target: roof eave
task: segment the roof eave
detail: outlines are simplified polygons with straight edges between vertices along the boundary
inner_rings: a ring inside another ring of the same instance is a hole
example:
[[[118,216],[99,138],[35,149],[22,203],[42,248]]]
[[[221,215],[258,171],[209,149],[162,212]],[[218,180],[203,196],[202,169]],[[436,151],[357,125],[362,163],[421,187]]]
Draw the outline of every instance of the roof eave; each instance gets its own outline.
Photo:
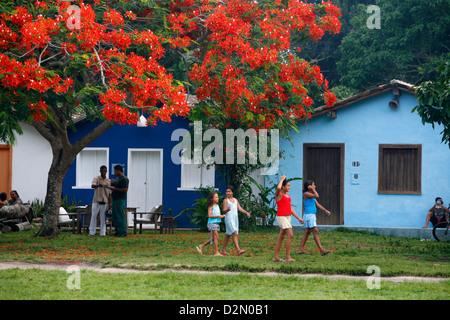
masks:
[[[390,81],[390,83],[379,86],[365,91],[345,99],[338,102],[331,108],[324,105],[314,109],[314,113],[310,115],[313,117],[318,116],[330,111],[333,111],[357,102],[364,99],[383,93],[390,90],[394,88],[410,93],[414,94],[415,90],[414,85],[395,79]],[[305,118],[300,119],[305,121]]]

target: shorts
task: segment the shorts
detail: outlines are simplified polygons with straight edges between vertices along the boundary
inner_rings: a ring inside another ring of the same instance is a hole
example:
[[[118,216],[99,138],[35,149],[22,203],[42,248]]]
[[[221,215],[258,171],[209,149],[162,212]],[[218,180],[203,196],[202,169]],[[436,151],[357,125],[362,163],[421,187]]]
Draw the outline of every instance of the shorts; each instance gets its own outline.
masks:
[[[291,221],[291,215],[287,215],[285,216],[278,216],[276,217],[276,221],[280,229],[287,229],[292,228]]]
[[[302,225],[306,228],[313,228],[317,226],[316,219],[316,214],[305,214],[303,217],[303,218],[305,221],[304,225]]]
[[[208,229],[210,232],[210,243],[212,246],[213,242],[213,231],[218,230],[216,231],[220,231],[220,225],[217,223],[208,223],[207,225]]]
[[[220,231],[220,225],[217,223],[208,223],[207,225],[208,231],[213,231],[215,230]]]

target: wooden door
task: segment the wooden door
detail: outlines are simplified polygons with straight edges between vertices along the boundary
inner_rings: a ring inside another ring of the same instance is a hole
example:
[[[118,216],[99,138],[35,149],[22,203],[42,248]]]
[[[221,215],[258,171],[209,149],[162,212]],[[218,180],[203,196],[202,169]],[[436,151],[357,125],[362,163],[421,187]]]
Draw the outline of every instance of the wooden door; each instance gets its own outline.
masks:
[[[303,144],[303,181],[310,180],[314,181],[317,187],[316,189],[320,197],[318,200],[321,205],[332,212],[330,216],[319,209],[317,213],[317,224],[324,225],[342,225],[344,222],[344,207],[343,203],[344,199],[344,168],[345,144]]]
[[[7,193],[8,199],[11,190],[12,176],[12,147],[5,145],[0,145],[0,193],[3,192]]]

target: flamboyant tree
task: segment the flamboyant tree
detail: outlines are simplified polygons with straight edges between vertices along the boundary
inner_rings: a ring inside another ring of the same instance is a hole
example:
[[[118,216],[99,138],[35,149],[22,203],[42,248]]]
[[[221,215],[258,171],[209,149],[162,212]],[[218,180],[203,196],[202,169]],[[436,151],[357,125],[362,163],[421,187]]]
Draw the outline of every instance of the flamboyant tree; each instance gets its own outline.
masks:
[[[184,91],[194,89],[200,103],[191,112],[194,120],[204,120],[205,127],[214,126],[218,128],[281,128],[308,114],[312,103],[311,92],[321,92],[324,102],[331,106],[335,100],[318,68],[297,57],[290,49],[291,38],[320,40],[325,32],[339,32],[339,9],[329,2],[313,5],[294,0],[270,0],[256,1],[234,0],[213,1],[207,0],[120,0],[105,1],[71,0],[17,1],[0,4],[0,139],[13,143],[14,132],[20,132],[20,121],[29,121],[52,146],[53,160],[49,173],[43,226],[38,234],[55,235],[63,178],[78,153],[86,146],[114,124],[135,124],[140,114],[146,114],[149,125],[154,125],[159,121],[170,121],[172,116],[189,114]],[[76,142],[70,143],[66,134],[76,115],[101,120],[97,128]],[[186,82],[176,81],[172,73],[180,70],[178,77]]]
[[[14,142],[14,131],[20,132],[19,122],[27,121],[50,143],[54,158],[49,171],[45,204],[44,221],[38,235],[56,235],[58,211],[61,199],[63,178],[79,152],[114,124],[135,124],[140,114],[147,114],[151,121],[170,121],[172,116],[188,114],[188,109],[183,86],[175,82],[173,78],[159,62],[165,51],[162,43],[170,40],[170,34],[165,38],[162,32],[153,32],[149,27],[153,25],[152,9],[138,1],[79,1],[18,1],[0,5],[0,80],[1,84],[0,113],[1,139],[10,143]],[[68,131],[75,116],[84,116],[101,120],[96,128],[76,142],[69,142]]]
[[[296,0],[283,1],[279,0],[248,1],[230,0],[214,5],[208,3],[192,11],[183,10],[194,4],[194,0],[179,0],[174,3],[180,10],[169,15],[172,25],[187,42],[199,30],[198,25],[202,25],[203,29],[208,31],[193,52],[193,66],[189,73],[191,82],[200,103],[189,113],[192,120],[202,121],[203,129],[216,128],[222,130],[224,137],[226,129],[267,129],[276,128],[285,134],[294,127],[299,119],[310,116],[312,112],[313,100],[319,97],[319,101],[331,107],[337,98],[329,91],[328,82],[324,78],[318,66],[312,65],[300,57],[299,50],[292,51],[292,42],[298,44],[310,39],[317,42],[327,32],[335,34],[340,31],[340,9],[328,1],[317,4],[311,4]],[[247,159],[246,165],[226,162],[227,154],[238,152],[224,146],[221,170],[225,177],[226,182],[238,187],[249,172],[261,166],[249,165],[249,149],[245,150]]]
[[[261,128],[268,129],[281,126],[285,122],[293,124],[297,120],[309,114],[313,100],[309,95],[308,87],[314,86],[323,92],[323,102],[331,107],[337,98],[329,91],[328,83],[324,78],[318,66],[313,66],[290,51],[292,39],[308,39],[319,40],[325,32],[338,33],[340,29],[340,10],[329,1],[314,5],[295,0],[283,1],[279,0],[255,1],[230,0],[218,6],[210,6],[191,13],[202,17],[203,26],[209,30],[207,37],[194,51],[194,55],[199,57],[200,62],[194,64],[189,76],[196,89],[196,94],[200,102],[195,111],[199,118],[216,127]],[[185,22],[178,27],[180,34],[190,33],[189,15],[181,12],[173,20]]]

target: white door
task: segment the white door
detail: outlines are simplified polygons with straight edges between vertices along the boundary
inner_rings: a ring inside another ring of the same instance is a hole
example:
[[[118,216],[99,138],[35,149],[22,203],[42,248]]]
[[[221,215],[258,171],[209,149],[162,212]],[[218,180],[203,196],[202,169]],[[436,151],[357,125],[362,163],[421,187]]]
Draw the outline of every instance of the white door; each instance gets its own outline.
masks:
[[[162,169],[162,160],[163,154],[162,149],[128,149],[128,171],[129,185],[127,207],[138,207],[136,212],[149,212],[153,206],[160,205],[162,204],[162,180],[163,174]],[[133,226],[133,216],[130,212],[127,218],[128,226]]]

